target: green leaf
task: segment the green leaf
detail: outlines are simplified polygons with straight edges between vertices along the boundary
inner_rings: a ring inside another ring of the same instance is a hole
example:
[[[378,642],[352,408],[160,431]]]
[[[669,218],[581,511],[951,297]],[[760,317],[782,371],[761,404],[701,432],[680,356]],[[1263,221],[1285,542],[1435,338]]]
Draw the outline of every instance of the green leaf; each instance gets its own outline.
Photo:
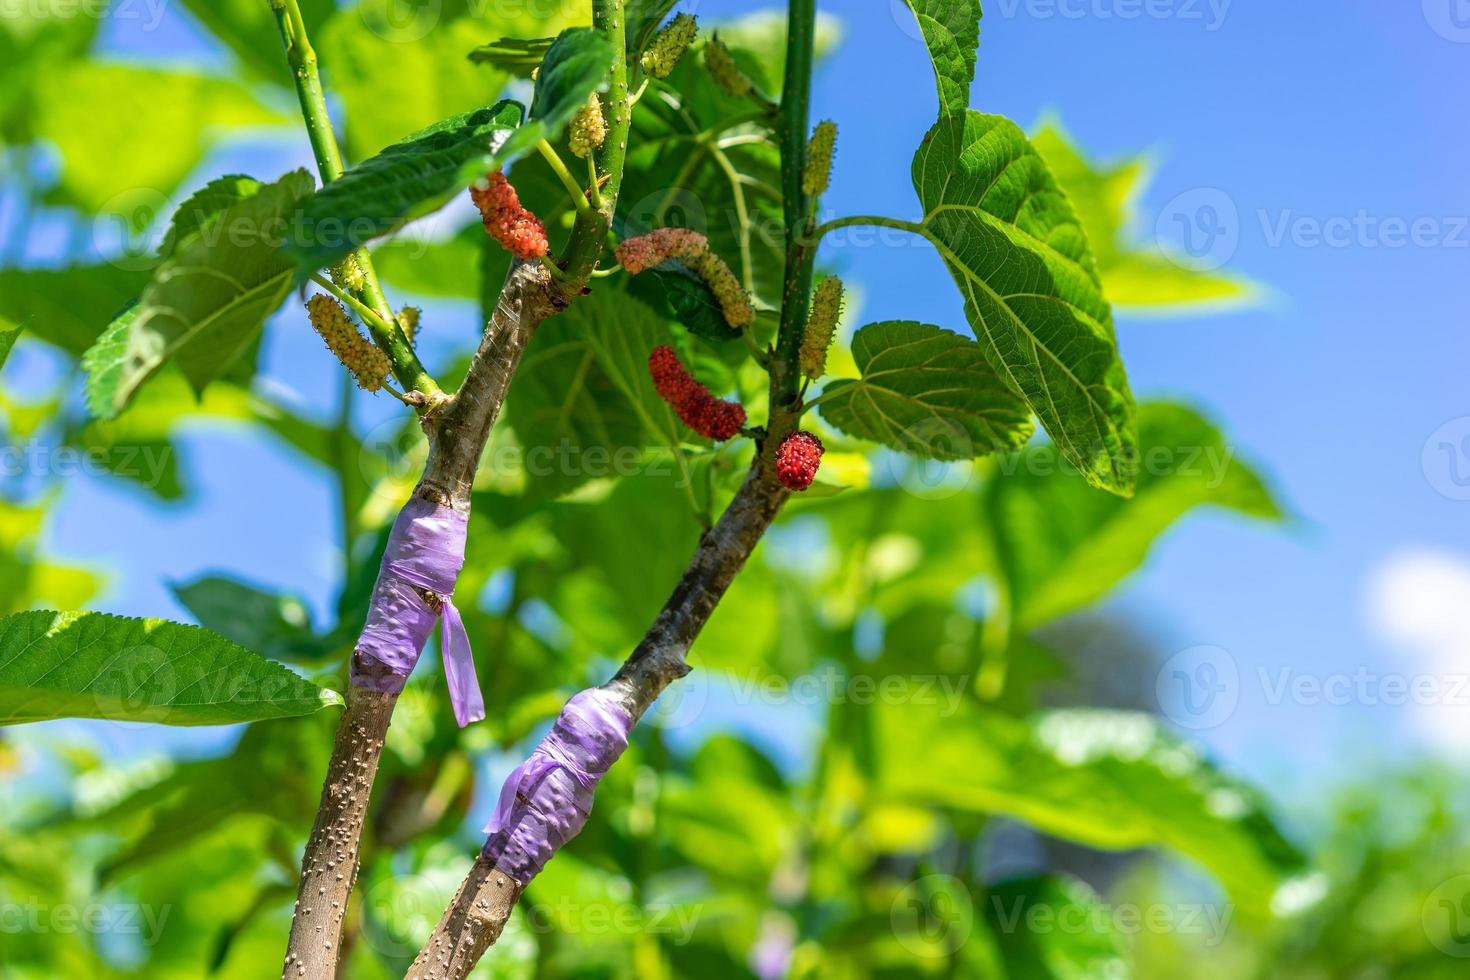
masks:
[[[1146,189],[1149,171],[1146,160],[1136,157],[1105,168],[1086,160],[1059,124],[1047,123],[1032,136],[1032,141],[1072,204],[1089,242],[1107,297],[1113,304],[1138,310],[1169,312],[1171,308],[1249,300],[1255,292],[1254,284],[1227,274],[1190,268],[1155,246],[1135,243],[1128,231],[1139,224],[1136,203]]]
[[[962,113],[968,108],[970,91],[975,72],[980,23],[982,12],[979,0],[905,0],[916,17],[930,55],[937,81],[941,116]]]
[[[290,249],[303,277],[340,259],[353,249],[441,206],[487,172],[510,163],[544,139],[554,139],[603,80],[612,62],[613,50],[601,33],[586,27],[565,30],[550,47],[543,62],[529,120],[522,124],[520,105],[510,101],[443,120],[382,151],[322,189],[306,203],[303,225],[310,239],[293,243]]]
[[[29,337],[41,340],[74,356],[81,356],[96,340],[106,325],[140,293],[148,281],[147,273],[110,264],[72,266],[60,269],[0,269],[0,327],[24,329]]]
[[[619,291],[605,288],[583,299],[539,328],[527,350],[506,408],[507,420],[514,430],[525,455],[531,493],[558,496],[594,478],[614,478],[642,468],[644,447],[676,442],[681,438],[669,407],[657,397],[647,370],[648,353],[667,338],[667,326],[650,308]]]
[[[1070,876],[1046,876],[1010,880],[988,888],[985,906],[986,920],[997,942],[1009,980],[1127,980],[1134,975],[1112,908],[1103,905],[1101,897],[1088,884]]]
[[[37,131],[59,149],[63,160],[60,183],[48,200],[77,207],[85,212],[121,215],[131,218],[154,209],[179,186],[224,129],[280,124],[285,118],[262,107],[249,90],[235,82],[178,71],[81,61],[63,68],[37,88]]]
[[[1188,407],[1162,403],[1141,405],[1137,493],[1128,501],[1091,492],[1049,444],[1036,446],[1001,461],[1000,472],[987,488],[985,505],[1009,591],[1013,620],[1022,630],[1038,626],[1100,599],[1143,563],[1153,543],[1190,510],[1211,504],[1261,518],[1280,518],[1281,512],[1262,480],[1215,427]]]
[[[154,274],[131,319],[120,318],[87,356],[89,404],[100,417],[111,418],[124,409],[142,385],[169,360],[176,362],[197,393],[218,377],[255,341],[264,323],[290,292],[292,267],[279,249],[280,237],[290,225],[297,206],[314,185],[310,175],[299,169],[225,209],[202,232],[188,236]]]
[[[1250,914],[1267,915],[1278,890],[1303,868],[1302,856],[1282,837],[1253,790],[1215,769],[1196,749],[1166,733],[1157,719],[1140,713],[1082,709],[1052,710],[1023,721],[966,702],[951,717],[917,710],[910,704],[878,704],[872,708],[880,790],[889,796],[961,810],[1012,816],[1043,832],[1102,850],[1166,849],[1196,861],[1218,879],[1236,903]]]
[[[520,39],[507,37],[473,49],[469,55],[470,61],[479,64],[489,64],[511,75],[528,79],[540,65],[555,38]]]
[[[668,319],[679,322],[693,334],[718,343],[740,339],[740,330],[730,325],[718,300],[705,282],[676,262],[667,262],[641,275],[629,278],[629,291]]]
[[[1133,401],[1115,339],[1111,316],[1078,219],[1042,160],[1016,125],[1005,118],[971,111],[938,121],[913,159],[913,181],[926,213],[923,224],[962,292],[971,326],[997,373],[1025,399],[1064,454],[1094,486],[1127,496],[1135,476],[1129,469],[1136,440]]]
[[[842,432],[924,458],[947,460],[967,459],[1023,447],[1033,432],[1027,406],[995,376],[977,342],[935,326],[908,321],[889,321],[864,326],[853,337],[852,352],[862,379],[829,381],[819,407],[823,418]]]
[[[354,168],[310,197],[303,206],[302,226],[306,236],[289,244],[286,252],[295,260],[301,278],[334,264],[356,248],[444,205],[485,171],[510,159],[508,154],[486,152],[491,146],[503,151],[523,117],[520,105],[507,100],[490,107],[452,117],[411,135]]]
[[[133,619],[97,613],[31,611],[0,619],[0,725],[73,717],[188,725],[223,724],[309,714],[341,700],[337,694],[320,688],[283,667],[203,629],[154,619]]]
[[[509,77],[504,73],[472,63],[463,56],[494,27],[474,19],[444,17],[425,35],[407,44],[397,39],[396,29],[404,14],[392,11],[398,0],[340,10],[321,33],[320,48],[330,87],[341,96],[345,114],[345,149],[350,160],[363,160],[441,120],[495,104]]]
[[[272,660],[313,659],[338,645],[334,639],[314,635],[309,611],[300,599],[270,591],[223,576],[209,575],[171,586],[173,593],[203,627]]]
[[[0,367],[3,367],[21,332],[21,328],[17,326],[0,324]]]
[[[266,185],[248,176],[235,174],[219,177],[200,188],[180,205],[171,218],[169,228],[159,247],[158,257],[161,261],[169,258],[185,240],[202,229],[227,209],[241,201],[258,193]]]

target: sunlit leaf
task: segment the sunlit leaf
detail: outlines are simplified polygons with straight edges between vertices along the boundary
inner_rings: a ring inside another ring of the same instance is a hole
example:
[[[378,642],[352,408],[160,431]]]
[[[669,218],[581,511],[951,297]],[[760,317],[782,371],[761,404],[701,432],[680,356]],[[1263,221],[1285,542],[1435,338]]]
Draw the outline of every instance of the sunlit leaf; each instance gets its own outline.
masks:
[[[935,72],[939,93],[940,115],[963,113],[969,106],[969,93],[974,76],[979,40],[979,28],[982,12],[979,0],[904,0],[914,13],[928,49]]]
[[[891,321],[864,326],[853,336],[852,351],[862,378],[831,380],[823,390],[820,411],[823,418],[842,432],[924,458],[951,460],[971,458],[1022,446],[1032,435],[1031,417],[1024,403],[996,377],[977,342],[934,326],[910,321]]]
[[[131,619],[103,614],[38,611],[14,614],[0,622],[0,725],[68,717],[78,717],[184,725],[219,724],[309,714],[341,699],[336,693],[319,688],[292,672],[206,630],[159,620]]]
[[[1253,915],[1267,915],[1277,891],[1303,866],[1301,857],[1285,840],[1253,791],[1215,769],[1196,749],[1167,734],[1155,717],[1137,713],[1076,709],[1050,711],[1023,721],[967,703],[951,716],[905,704],[876,704],[872,710],[880,786],[883,794],[965,810],[1012,816],[1048,834],[1109,851],[1159,847],[1195,860],[1219,880],[1235,902]]]
[[[172,194],[215,141],[220,128],[283,124],[284,118],[262,107],[248,89],[232,81],[179,71],[81,61],[68,66],[37,88],[37,131],[59,149],[63,159],[61,181],[50,199],[77,207],[86,212],[132,216],[137,210],[150,208]]]
[[[1134,480],[1128,466],[1136,443],[1133,402],[1115,339],[1110,308],[1104,298],[1081,226],[1061,190],[1019,128],[1005,118],[971,112],[942,119],[929,132],[914,159],[913,181],[925,211],[924,225],[961,290],[972,329],[998,375],[1024,397],[1065,456],[1077,466],[1092,485],[1127,496]]]
[[[184,237],[177,250],[155,272],[131,319],[116,322],[88,356],[89,404],[100,417],[112,417],[126,407],[141,386],[169,360],[177,364],[197,392],[223,373],[254,343],[267,317],[274,313],[290,290],[292,267],[279,248],[283,232],[298,205],[314,184],[310,175],[299,169],[223,210],[201,233]]]
[[[1081,608],[1105,595],[1143,562],[1154,543],[1183,516],[1197,506],[1214,505],[1265,518],[1281,517],[1281,512],[1261,478],[1214,426],[1190,409],[1171,403],[1141,405],[1137,492],[1131,501],[1093,493],[1050,444],[1036,446],[1001,461],[1000,471],[986,492],[988,518],[1008,585],[1014,620],[1022,628],[1033,627]]]
[[[1049,122],[1032,135],[1032,143],[1044,159],[1073,206],[1086,233],[1108,299],[1115,305],[1153,312],[1166,312],[1175,307],[1249,299],[1254,287],[1250,282],[1221,272],[1189,268],[1154,245],[1134,241],[1133,230],[1137,224],[1137,202],[1147,185],[1148,171],[1146,160],[1132,159],[1102,168],[1085,158],[1060,126]]]

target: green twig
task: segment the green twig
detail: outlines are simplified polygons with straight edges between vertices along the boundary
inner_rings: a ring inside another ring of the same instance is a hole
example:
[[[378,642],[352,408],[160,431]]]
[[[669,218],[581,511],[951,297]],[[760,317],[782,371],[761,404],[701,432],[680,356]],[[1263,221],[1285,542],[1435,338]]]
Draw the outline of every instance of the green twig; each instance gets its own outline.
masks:
[[[311,45],[297,0],[269,0],[284,44],[287,61],[292,73],[304,122],[322,181],[325,185],[343,175],[345,167],[328,112],[315,52]],[[388,329],[372,331],[373,339],[389,358],[394,374],[407,390],[416,389],[430,396],[442,393],[440,388],[419,360],[406,335],[396,321],[366,249],[359,248],[351,254],[363,273],[364,283],[359,293],[364,304],[372,309]]]
[[[556,150],[547,140],[543,139],[536,144],[537,150],[561,182],[571,198],[578,215],[583,215],[591,212],[591,207],[581,187],[574,178]]]

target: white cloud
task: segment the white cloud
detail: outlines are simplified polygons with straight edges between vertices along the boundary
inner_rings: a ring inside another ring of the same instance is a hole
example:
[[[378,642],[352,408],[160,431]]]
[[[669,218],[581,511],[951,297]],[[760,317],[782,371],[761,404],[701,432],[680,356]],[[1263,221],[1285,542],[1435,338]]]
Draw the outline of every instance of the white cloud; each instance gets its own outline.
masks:
[[[1411,725],[1433,744],[1456,754],[1470,753],[1470,561],[1450,553],[1425,548],[1394,554],[1377,569],[1367,583],[1365,613],[1372,633],[1405,660],[1402,670],[1411,686],[1417,683],[1429,697],[1411,697],[1406,707]]]

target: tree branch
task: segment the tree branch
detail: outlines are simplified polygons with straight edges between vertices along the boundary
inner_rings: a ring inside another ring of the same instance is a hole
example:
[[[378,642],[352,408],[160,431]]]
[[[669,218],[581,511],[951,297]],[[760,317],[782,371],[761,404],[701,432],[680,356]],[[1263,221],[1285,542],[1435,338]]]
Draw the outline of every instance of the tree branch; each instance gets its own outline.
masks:
[[[667,685],[689,673],[686,655],[729,587],[790,495],[763,467],[759,458],[718,522],[702,538],[679,581],[642,641],[603,689],[613,694],[636,723]],[[495,943],[524,887],[503,869],[497,868],[482,850],[465,881],[406,975],[406,980],[463,980],[488,948]]]
[[[774,454],[782,439],[797,427],[801,415],[798,360],[809,300],[815,242],[810,238],[809,200],[801,188],[814,41],[815,0],[790,0],[786,81],[781,110],[786,259],[781,326],[772,367],[767,431],[745,480],[715,526],[704,534],[677,585],[640,643],[603,690],[613,696],[635,724],[667,685],[688,674],[687,653],[729,587],[775,519],[789,494],[775,476]],[[496,940],[528,881],[518,881],[507,868],[499,868],[483,850],[404,980],[462,980]]]

